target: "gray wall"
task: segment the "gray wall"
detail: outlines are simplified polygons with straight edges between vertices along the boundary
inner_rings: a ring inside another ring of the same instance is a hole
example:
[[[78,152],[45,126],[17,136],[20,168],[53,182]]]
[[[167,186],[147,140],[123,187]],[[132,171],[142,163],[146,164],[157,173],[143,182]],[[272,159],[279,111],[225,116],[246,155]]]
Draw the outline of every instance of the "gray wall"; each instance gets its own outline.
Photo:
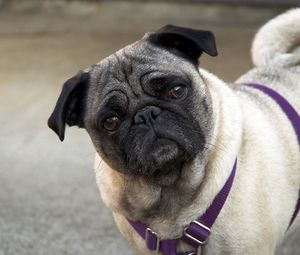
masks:
[[[128,0],[126,1],[133,2],[172,2],[193,3],[210,3],[229,4],[245,4],[250,5],[271,6],[283,6],[300,5],[300,0]],[[102,0],[82,0],[80,1],[100,2],[104,0]],[[122,0],[109,0],[112,1],[124,1]],[[73,1],[71,0],[66,0],[69,1]]]
[[[245,4],[249,5],[270,6],[291,6],[296,5],[300,6],[300,0],[126,0],[125,1],[130,2],[174,2],[181,3],[179,2],[186,3],[202,3],[223,4],[228,4],[241,5]],[[53,1],[45,0],[0,0],[0,5],[3,4],[8,4],[12,2],[18,2],[21,4],[27,2],[65,2],[79,1],[84,2],[100,2],[107,1],[111,2],[116,1],[123,1],[125,0],[52,0]]]

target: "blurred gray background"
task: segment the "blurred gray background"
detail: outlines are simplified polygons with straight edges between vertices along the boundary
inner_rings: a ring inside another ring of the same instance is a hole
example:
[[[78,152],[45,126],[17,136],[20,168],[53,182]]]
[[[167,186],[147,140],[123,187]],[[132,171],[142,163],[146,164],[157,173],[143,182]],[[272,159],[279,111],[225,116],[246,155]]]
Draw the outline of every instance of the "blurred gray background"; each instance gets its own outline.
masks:
[[[201,65],[225,80],[232,82],[252,66],[249,51],[253,35],[259,26],[272,17],[290,7],[300,4],[298,0],[267,0],[171,1],[106,1],[36,0],[0,0],[0,167],[0,255],[40,255],[49,254],[82,255],[111,254],[128,255],[132,254],[126,242],[117,231],[110,213],[101,202],[95,182],[93,167],[94,150],[88,137],[84,130],[73,128],[67,130],[65,142],[61,143],[53,132],[48,129],[46,123],[58,96],[63,82],[79,70],[97,62],[120,48],[138,39],[147,31],[155,30],[168,23],[212,30],[216,35],[219,54],[217,58],[202,57]],[[279,249],[276,255],[293,255],[300,254],[300,231],[293,234]]]

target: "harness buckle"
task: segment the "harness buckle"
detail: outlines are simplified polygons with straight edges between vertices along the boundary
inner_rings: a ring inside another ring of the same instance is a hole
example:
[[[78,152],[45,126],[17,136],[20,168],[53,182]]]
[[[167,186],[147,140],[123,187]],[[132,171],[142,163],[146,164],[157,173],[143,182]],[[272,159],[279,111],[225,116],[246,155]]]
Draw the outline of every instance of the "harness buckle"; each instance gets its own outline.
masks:
[[[183,233],[184,235],[188,240],[184,239],[187,241],[190,240],[193,242],[198,244],[198,246],[205,244],[209,235],[211,231],[211,229],[200,222],[196,220],[194,220],[190,225],[185,228]],[[189,234],[188,232],[189,230]],[[193,224],[195,225],[192,225]]]
[[[158,252],[160,247],[160,240],[156,232],[155,232],[149,228],[147,228],[145,233],[145,237],[146,245],[149,250],[153,252]]]

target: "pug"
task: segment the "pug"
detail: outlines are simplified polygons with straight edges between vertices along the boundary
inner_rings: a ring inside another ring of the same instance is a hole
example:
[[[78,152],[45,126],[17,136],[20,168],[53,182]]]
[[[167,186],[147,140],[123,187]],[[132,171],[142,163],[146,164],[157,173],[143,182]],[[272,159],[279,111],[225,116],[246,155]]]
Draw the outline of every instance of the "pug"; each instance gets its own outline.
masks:
[[[86,129],[97,152],[95,163],[96,178],[103,201],[112,211],[119,230],[131,244],[137,254],[160,254],[173,255],[178,254],[229,255],[271,255],[286,235],[294,230],[300,223],[298,215],[300,180],[299,120],[300,98],[300,8],[295,8],[273,19],[259,30],[253,42],[252,56],[255,67],[232,84],[228,84],[199,66],[199,57],[203,54],[218,55],[213,32],[168,25],[155,32],[146,33],[142,39],[122,49],[69,79],[64,85],[48,124],[63,142],[66,124]]]

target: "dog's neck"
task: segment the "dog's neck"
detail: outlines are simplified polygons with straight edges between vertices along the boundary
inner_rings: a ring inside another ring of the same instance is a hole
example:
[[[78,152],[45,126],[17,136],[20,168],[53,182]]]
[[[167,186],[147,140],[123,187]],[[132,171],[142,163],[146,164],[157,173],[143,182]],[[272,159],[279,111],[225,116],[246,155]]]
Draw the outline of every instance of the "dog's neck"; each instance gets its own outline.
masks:
[[[172,185],[164,187],[148,182],[141,178],[134,178],[122,174],[112,169],[102,161],[97,155],[96,166],[96,176],[101,192],[102,198],[106,204],[113,212],[121,214],[131,219],[140,221],[146,224],[156,231],[162,238],[174,238],[179,236],[182,232],[182,228],[203,213],[227,180],[238,152],[241,141],[242,127],[240,112],[239,106],[234,93],[221,81],[213,75],[204,70],[200,70],[201,76],[209,87],[213,103],[214,119],[216,124],[212,135],[214,138],[212,142],[211,149],[204,162],[202,157],[196,157],[187,167],[189,171],[182,170],[184,174]]]

